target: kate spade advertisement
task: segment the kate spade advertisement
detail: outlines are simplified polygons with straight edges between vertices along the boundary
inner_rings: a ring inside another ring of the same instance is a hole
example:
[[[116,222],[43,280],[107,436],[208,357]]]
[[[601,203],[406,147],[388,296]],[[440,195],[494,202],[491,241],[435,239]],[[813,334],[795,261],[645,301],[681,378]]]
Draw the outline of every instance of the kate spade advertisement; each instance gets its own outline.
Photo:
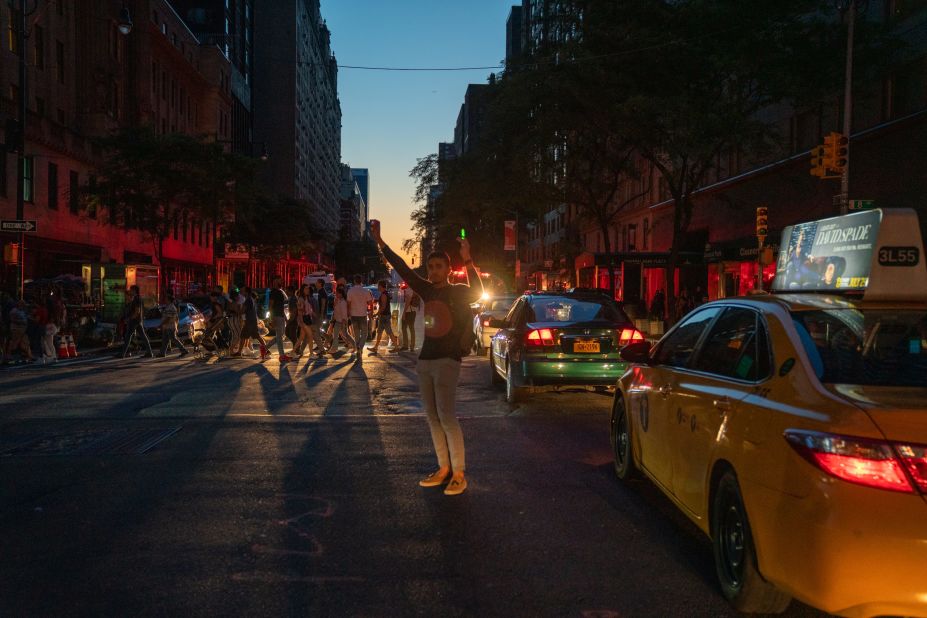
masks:
[[[830,289],[841,290],[865,290],[869,282],[871,261],[879,230],[882,214],[880,210],[871,210],[838,217],[789,226],[784,229],[773,288],[778,291]]]

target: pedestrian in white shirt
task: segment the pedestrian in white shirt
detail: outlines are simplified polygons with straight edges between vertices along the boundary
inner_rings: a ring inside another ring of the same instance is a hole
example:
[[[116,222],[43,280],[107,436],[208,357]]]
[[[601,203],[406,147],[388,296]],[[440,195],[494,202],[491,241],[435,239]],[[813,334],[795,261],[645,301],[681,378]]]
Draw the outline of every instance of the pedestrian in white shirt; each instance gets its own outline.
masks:
[[[355,275],[354,284],[347,292],[346,298],[348,306],[348,311],[353,329],[353,338],[358,351],[356,362],[360,365],[363,357],[361,353],[362,348],[367,339],[368,315],[369,308],[374,299],[372,295],[362,284],[363,280],[360,275]]]

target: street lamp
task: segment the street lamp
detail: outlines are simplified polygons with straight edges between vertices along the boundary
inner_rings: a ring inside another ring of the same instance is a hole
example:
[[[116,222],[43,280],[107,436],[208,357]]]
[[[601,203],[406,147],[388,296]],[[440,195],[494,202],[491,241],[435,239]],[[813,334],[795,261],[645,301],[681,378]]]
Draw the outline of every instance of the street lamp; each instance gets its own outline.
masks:
[[[124,1],[117,24],[117,28],[122,35],[127,35],[131,32],[133,25],[130,12]]]
[[[38,7],[38,0],[35,3],[32,10],[27,12],[27,0],[19,0],[18,13],[10,24],[15,31],[18,54],[19,83],[17,107],[18,122],[14,125],[8,122],[6,140],[10,141],[10,126],[16,129],[12,142],[8,144],[8,150],[17,152],[17,188],[16,219],[20,221],[24,220],[25,162],[25,142],[27,111],[27,80],[26,61],[27,17],[35,12]],[[18,286],[19,298],[24,298],[25,232],[21,230],[19,236],[19,261]],[[124,2],[118,24],[118,31],[124,35],[128,35],[132,28],[131,16]],[[9,2],[12,9],[14,0]]]

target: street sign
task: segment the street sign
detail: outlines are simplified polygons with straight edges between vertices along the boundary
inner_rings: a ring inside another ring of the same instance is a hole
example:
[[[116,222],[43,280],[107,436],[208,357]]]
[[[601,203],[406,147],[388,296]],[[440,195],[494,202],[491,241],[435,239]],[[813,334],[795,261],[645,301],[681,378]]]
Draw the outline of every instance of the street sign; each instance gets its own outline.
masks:
[[[25,232],[37,232],[37,220],[2,220],[0,223],[0,230],[4,231]]]
[[[874,200],[849,200],[848,205],[848,210],[851,212],[858,211],[867,210],[875,208],[875,204]]]

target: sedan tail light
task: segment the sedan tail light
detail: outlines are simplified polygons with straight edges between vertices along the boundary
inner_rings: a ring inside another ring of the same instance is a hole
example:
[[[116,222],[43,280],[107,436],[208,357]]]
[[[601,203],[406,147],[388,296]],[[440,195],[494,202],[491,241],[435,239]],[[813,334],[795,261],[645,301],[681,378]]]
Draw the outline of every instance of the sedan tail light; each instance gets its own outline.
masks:
[[[927,446],[921,445],[912,445],[896,444],[895,448],[902,462],[905,466],[908,472],[919,488],[921,492],[927,494]]]
[[[903,458],[896,454],[891,443],[817,432],[794,430],[787,430],[784,437],[794,449],[807,460],[823,471],[837,478],[853,483],[875,488],[912,494],[915,490],[905,471],[905,467],[911,468],[920,465],[922,475],[927,464],[923,458],[923,449],[920,450],[920,464],[918,464],[917,450],[907,446],[911,451],[910,463],[902,463]]]
[[[635,342],[645,341],[642,333],[636,329],[632,328],[623,328],[618,331],[618,337],[619,345],[622,346]]]
[[[555,345],[553,333],[550,329],[543,328],[545,329],[533,329],[529,331],[526,336],[526,344],[529,346],[551,346]]]

